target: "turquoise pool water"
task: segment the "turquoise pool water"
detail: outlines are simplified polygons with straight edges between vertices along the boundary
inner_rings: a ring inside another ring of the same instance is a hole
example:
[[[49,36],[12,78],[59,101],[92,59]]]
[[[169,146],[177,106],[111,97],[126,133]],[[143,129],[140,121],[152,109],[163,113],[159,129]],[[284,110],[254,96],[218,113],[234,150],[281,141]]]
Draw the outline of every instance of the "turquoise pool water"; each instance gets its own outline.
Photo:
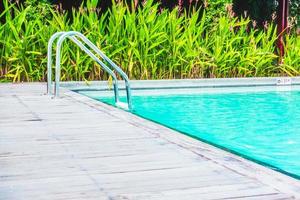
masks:
[[[298,178],[300,177],[300,90],[292,90],[291,91],[243,92],[224,93],[194,94],[149,95],[135,96],[133,98],[134,113],[145,118],[149,119],[194,137],[236,153],[240,155],[264,164]],[[81,91],[80,93],[113,105],[113,98],[101,98],[97,92],[89,91],[90,92]]]

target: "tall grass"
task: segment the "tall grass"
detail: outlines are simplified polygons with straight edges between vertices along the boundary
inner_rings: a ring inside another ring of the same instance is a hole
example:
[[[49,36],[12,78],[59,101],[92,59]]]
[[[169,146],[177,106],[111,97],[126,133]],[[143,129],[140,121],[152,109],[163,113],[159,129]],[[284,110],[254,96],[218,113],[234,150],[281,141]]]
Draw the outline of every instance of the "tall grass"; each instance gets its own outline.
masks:
[[[276,38],[276,28],[272,24],[265,30],[255,30],[249,29],[251,20],[242,18],[233,18],[223,13],[216,18],[209,13],[202,9],[192,10],[190,14],[186,13],[179,14],[178,8],[171,10],[161,10],[158,5],[149,0],[143,6],[136,9],[131,8],[124,3],[114,3],[111,9],[105,13],[101,15],[94,11],[97,0],[88,1],[86,8],[82,7],[78,10],[73,10],[70,14],[58,11],[49,5],[45,4],[37,6],[30,3],[23,7],[19,7],[4,0],[5,10],[0,16],[5,18],[5,22],[0,24],[0,81],[45,81],[47,41],[54,32],[74,30],[82,32],[110,57],[121,66],[131,79],[162,79],[185,78],[222,77],[243,77],[288,75],[292,76],[299,75],[300,69],[300,39],[292,35],[287,38],[286,49],[289,50],[285,58],[285,64],[278,66],[275,46]],[[62,80],[99,80],[108,78],[107,74],[87,56],[80,52],[78,48],[69,43],[65,43],[63,51],[62,64]]]

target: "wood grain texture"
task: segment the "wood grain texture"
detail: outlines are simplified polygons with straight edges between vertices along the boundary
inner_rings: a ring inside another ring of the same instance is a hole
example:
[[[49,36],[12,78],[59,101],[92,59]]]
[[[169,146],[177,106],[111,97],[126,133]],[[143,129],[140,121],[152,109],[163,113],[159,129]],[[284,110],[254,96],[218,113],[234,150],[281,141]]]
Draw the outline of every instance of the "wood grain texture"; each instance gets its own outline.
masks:
[[[45,84],[0,84],[0,200],[53,200],[68,199],[72,200],[87,199],[156,199],[254,199],[298,199],[300,194],[300,182],[296,180],[203,143],[161,126],[67,90],[62,90],[62,98],[54,99],[45,95]]]

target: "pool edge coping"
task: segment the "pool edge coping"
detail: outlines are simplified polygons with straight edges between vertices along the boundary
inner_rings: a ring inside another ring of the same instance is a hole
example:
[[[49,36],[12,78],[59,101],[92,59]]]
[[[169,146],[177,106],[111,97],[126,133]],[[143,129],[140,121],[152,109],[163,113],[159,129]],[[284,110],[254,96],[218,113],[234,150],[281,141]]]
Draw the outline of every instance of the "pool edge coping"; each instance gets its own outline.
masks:
[[[172,89],[181,88],[202,88],[225,87],[238,87],[261,86],[283,86],[300,85],[300,76],[298,77],[267,77],[245,78],[220,78],[198,79],[176,79],[154,80],[130,80],[131,87],[133,90],[150,89],[167,89],[174,88]],[[98,89],[103,90],[108,90],[113,84],[108,81],[93,81],[89,82],[79,81],[69,81],[65,82],[61,82],[61,86],[66,87],[72,90],[84,89],[88,88],[92,90]],[[124,81],[120,80],[118,82],[120,90],[125,88]],[[286,84],[278,84],[279,80],[283,81],[286,80],[290,80],[290,85],[288,81]]]
[[[283,192],[294,195],[296,198],[300,198],[300,181],[294,178],[249,160],[201,141],[193,138],[159,124],[148,120],[133,114],[106,104],[83,95],[81,95],[66,88],[62,88],[62,98],[70,98],[76,101],[87,105],[93,108],[106,113],[116,118],[126,121],[126,122],[143,129],[153,135],[155,135],[167,141],[177,145],[194,153],[200,156],[203,156],[212,161],[239,174],[255,179],[276,189]]]

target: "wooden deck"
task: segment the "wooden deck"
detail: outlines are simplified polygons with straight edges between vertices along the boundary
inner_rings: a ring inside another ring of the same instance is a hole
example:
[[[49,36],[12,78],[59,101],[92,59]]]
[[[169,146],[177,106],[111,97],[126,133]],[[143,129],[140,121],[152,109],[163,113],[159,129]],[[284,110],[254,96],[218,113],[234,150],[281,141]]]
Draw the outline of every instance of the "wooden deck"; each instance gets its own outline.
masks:
[[[80,95],[64,90],[60,99],[53,99],[43,94],[45,90],[45,84],[0,84],[0,200],[83,200],[96,199],[125,200],[130,199],[134,200],[191,199],[203,200],[208,199],[247,199],[251,200],[276,199],[300,199],[300,181],[294,179],[203,143],[161,126]]]

